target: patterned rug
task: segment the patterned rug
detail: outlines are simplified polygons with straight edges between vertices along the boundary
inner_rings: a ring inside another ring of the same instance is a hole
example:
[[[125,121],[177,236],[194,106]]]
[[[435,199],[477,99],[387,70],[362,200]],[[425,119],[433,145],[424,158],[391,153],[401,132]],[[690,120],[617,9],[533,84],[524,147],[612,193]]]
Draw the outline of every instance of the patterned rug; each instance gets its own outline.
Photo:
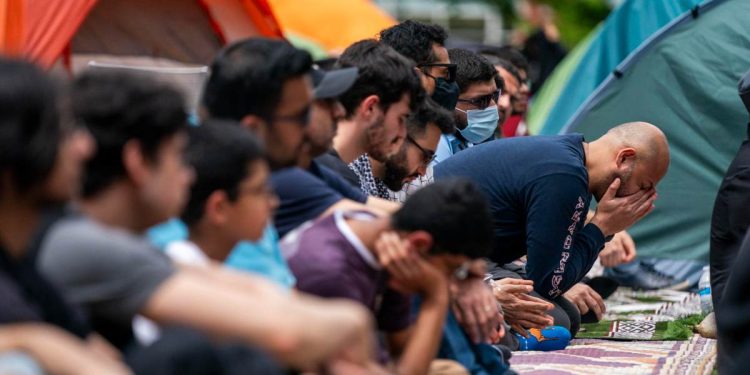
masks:
[[[661,290],[644,292],[621,288],[605,301],[608,310],[600,323],[582,324],[581,330],[567,349],[553,352],[514,352],[510,362],[513,369],[521,374],[550,374],[554,375],[577,374],[606,375],[621,374],[712,374],[716,358],[716,341],[693,335],[692,326],[701,322],[700,298],[694,293]]]
[[[576,338],[623,340],[686,340],[692,337],[692,326],[700,323],[701,319],[700,299],[697,294],[686,292],[662,290],[656,291],[634,291],[625,288],[621,288],[605,301],[607,309],[606,313],[601,321],[597,323],[583,324]]]
[[[511,361],[511,368],[520,374],[545,374],[556,375],[579,374],[601,375],[626,374],[657,374],[662,375],[703,374],[711,374],[714,368],[716,356],[716,341],[695,335],[688,341],[643,341],[629,342],[589,339],[575,339],[566,350],[551,352],[514,352]]]

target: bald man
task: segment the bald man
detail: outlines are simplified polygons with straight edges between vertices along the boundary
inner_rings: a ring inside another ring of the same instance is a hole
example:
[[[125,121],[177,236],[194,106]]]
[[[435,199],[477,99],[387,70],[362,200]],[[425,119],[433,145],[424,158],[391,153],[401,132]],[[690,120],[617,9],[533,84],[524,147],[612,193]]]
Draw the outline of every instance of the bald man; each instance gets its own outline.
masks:
[[[489,200],[494,220],[495,242],[491,260],[502,266],[527,255],[525,278],[533,281],[534,292],[568,310],[571,304],[564,301],[562,295],[582,279],[594,263],[607,238],[629,227],[651,211],[656,197],[655,186],[666,173],[669,162],[669,148],[664,134],[652,124],[637,122],[617,126],[595,141],[587,143],[581,134],[511,138],[486,143],[463,151],[437,165],[434,170],[436,180],[457,176],[467,177],[477,182]],[[593,218],[586,224],[586,218],[592,196],[599,202]],[[575,328],[576,322],[561,322],[555,315],[555,324]],[[520,324],[529,329],[530,322],[521,319]]]

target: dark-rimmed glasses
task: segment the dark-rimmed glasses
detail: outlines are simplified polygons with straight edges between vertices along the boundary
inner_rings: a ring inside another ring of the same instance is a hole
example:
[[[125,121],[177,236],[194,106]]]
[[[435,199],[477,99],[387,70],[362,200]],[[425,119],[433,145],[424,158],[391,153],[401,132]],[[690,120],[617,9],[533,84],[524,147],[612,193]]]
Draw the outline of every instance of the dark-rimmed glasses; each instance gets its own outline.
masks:
[[[420,145],[409,135],[407,135],[406,138],[407,140],[421,151],[423,157],[422,161],[423,165],[427,166],[432,163],[436,156],[435,152],[430,150],[425,149]]]
[[[497,103],[500,96],[503,90],[497,89],[496,91],[490,94],[485,95],[474,98],[468,99],[458,99],[458,102],[468,103],[480,109],[484,109],[490,106],[492,102]]]
[[[310,120],[312,106],[313,105],[309,104],[298,113],[293,115],[276,116],[272,116],[272,121],[277,122],[289,122],[301,125],[302,127],[306,127]]]
[[[424,64],[419,64],[417,67],[421,69],[424,74],[431,78],[436,79],[438,78],[426,72],[426,68],[437,67],[443,67],[447,68],[448,74],[446,81],[450,82],[454,82],[456,78],[456,74],[457,68],[456,64],[446,63],[428,63]]]

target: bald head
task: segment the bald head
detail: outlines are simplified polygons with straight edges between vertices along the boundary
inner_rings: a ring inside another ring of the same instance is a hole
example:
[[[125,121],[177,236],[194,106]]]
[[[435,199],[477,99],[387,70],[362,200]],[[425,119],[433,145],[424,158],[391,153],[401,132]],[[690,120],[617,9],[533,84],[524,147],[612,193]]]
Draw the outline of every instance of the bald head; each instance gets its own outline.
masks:
[[[669,148],[665,135],[657,126],[644,122],[633,122],[619,125],[611,129],[604,135],[590,144],[590,155],[587,154],[587,166],[590,176],[590,188],[596,195],[601,195],[615,178],[620,178],[622,185],[617,195],[623,196],[631,194],[639,190],[646,190],[654,187],[666,174],[669,164]]]
[[[643,122],[632,122],[619,125],[609,130],[602,138],[607,140],[611,147],[622,148],[634,148],[636,152],[638,162],[647,164],[652,168],[666,171],[669,163],[669,147],[664,133],[657,127],[649,123]]]

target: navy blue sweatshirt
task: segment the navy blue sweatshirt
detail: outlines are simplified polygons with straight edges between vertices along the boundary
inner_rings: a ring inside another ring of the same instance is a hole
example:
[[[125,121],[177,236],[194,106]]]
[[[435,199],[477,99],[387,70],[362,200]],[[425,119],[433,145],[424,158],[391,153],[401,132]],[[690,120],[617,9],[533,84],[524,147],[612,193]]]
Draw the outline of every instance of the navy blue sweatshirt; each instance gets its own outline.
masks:
[[[488,199],[494,222],[495,243],[491,259],[500,264],[508,263],[523,256],[528,255],[527,275],[534,283],[535,291],[548,298],[555,298],[581,280],[592,266],[605,242],[604,236],[599,228],[593,224],[584,225],[592,195],[588,192],[588,173],[586,169],[582,134],[545,137],[519,137],[493,141],[467,149],[436,165],[434,172],[436,180],[457,176],[467,177],[477,183]]]

